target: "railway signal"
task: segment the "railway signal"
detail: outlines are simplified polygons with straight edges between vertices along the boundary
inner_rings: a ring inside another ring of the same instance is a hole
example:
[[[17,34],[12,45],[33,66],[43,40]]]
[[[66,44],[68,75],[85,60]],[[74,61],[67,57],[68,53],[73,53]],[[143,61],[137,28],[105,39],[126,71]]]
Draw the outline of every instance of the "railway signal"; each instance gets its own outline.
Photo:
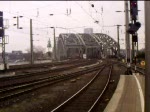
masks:
[[[0,11],[0,27],[3,27],[3,12]]]
[[[2,29],[0,29],[0,37],[3,37],[4,33],[4,30]]]
[[[2,53],[3,65],[0,69],[5,71],[8,67],[7,66],[5,58],[5,30],[3,22],[4,21],[3,17],[3,13],[4,12],[0,11],[0,37],[2,37]]]
[[[135,34],[141,26],[141,24],[142,23],[138,22],[133,23],[135,24],[131,23],[129,25],[128,33],[131,34]]]
[[[138,40],[138,36],[136,34],[132,36],[132,40],[133,42],[137,42]]]
[[[137,0],[130,0],[130,12],[131,18],[132,20],[136,20],[137,19],[138,11],[138,7]]]
[[[137,32],[141,26],[141,23],[139,22],[137,22],[138,10],[138,5],[137,0],[130,0],[130,11],[131,23],[129,23],[129,27],[127,31],[128,33],[132,35],[132,53],[133,51],[132,55],[132,59],[135,65],[135,72],[136,70],[136,59],[138,47],[138,39]]]
[[[3,37],[4,35],[3,22],[3,12],[0,11],[0,37]]]

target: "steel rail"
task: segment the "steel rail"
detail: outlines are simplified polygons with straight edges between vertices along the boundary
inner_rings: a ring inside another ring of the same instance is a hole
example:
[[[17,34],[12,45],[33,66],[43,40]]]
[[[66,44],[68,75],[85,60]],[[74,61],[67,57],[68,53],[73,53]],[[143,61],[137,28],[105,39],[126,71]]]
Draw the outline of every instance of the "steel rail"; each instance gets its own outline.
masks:
[[[13,86],[15,86],[23,84],[36,82],[41,80],[48,79],[51,77],[54,77],[52,76],[48,77],[50,76],[43,77],[42,75],[42,78],[35,79],[28,81],[19,82],[11,84],[8,84],[4,86],[0,86],[0,88],[7,88]],[[56,72],[54,71],[58,72],[59,71],[60,72],[62,70],[66,70],[74,68],[74,67],[83,66],[86,64],[86,65],[89,64],[87,65],[94,63],[92,62],[84,62],[86,63],[82,63],[71,66],[65,68],[55,69],[53,72]],[[52,71],[46,71],[48,72],[43,71],[43,73],[41,70],[40,74],[38,71],[36,75],[36,73],[31,74],[30,76],[31,78],[33,74],[33,77],[35,75],[36,76],[41,74],[44,75],[42,74],[46,75],[46,74],[51,72],[52,73]],[[14,81],[16,79],[15,77]],[[12,78],[11,80],[13,80]],[[21,76],[21,78],[22,78],[22,77]],[[25,76],[25,78],[26,78],[26,77]],[[28,78],[28,77],[27,76],[27,78]],[[7,81],[7,80],[6,79],[6,81]]]
[[[80,60],[75,59],[77,60],[73,60],[69,61],[68,60],[64,61],[54,62],[48,62],[44,63],[40,64],[42,63],[36,64],[32,64],[34,65],[28,64],[14,65],[10,65],[8,70],[7,68],[7,72],[6,70],[5,73],[10,72],[21,70],[31,69],[32,68],[33,69],[45,66],[52,66],[56,65],[54,66],[58,65],[67,64],[79,61]],[[0,71],[0,73],[3,73],[3,71]]]
[[[96,74],[88,83],[77,92],[68,99],[52,110],[51,111],[51,112],[55,112],[59,111],[65,106],[70,103],[68,102],[72,102],[70,101],[72,100],[80,94],[86,89],[88,88],[86,87],[89,87],[94,81],[103,70],[106,66],[103,66]],[[109,76],[109,78],[110,78],[110,77]]]
[[[2,101],[6,100],[10,98],[12,98],[19,95],[35,90],[41,88],[55,83],[58,82],[68,79],[79,76],[80,75],[81,75],[92,72],[99,69],[100,66],[96,67],[94,67],[90,69],[91,68],[87,68],[83,70],[75,72],[76,73],[70,73],[62,75],[57,76],[52,79],[46,80],[48,79],[41,81],[32,83],[16,87],[8,89],[1,90],[0,94],[1,93],[5,93],[8,92],[7,94],[8,95],[3,95],[0,97],[0,101]],[[18,89],[21,89],[21,91],[19,91],[18,93]],[[16,89],[17,92],[14,92]],[[23,88],[25,90],[22,90]],[[12,91],[13,91],[13,93],[11,93]],[[8,94],[9,92],[10,92],[10,94]],[[101,66],[103,66],[102,64]],[[47,82],[49,83],[46,83]]]
[[[10,65],[10,69],[8,69],[8,71],[11,70],[16,70],[23,69],[27,69],[32,67],[33,68],[40,67],[44,65],[45,66],[49,66],[58,65],[67,64],[79,61],[80,60],[73,60],[69,61],[71,60],[67,61],[69,60],[65,61],[53,62],[40,63],[34,64],[33,65],[29,64],[13,65]]]
[[[102,96],[106,90],[109,84],[112,72],[112,67],[113,69],[112,65],[111,68],[109,72],[109,76],[106,84],[103,90],[97,99],[88,111],[89,112],[93,112],[94,109],[100,100]]]
[[[21,78],[28,77],[29,75],[29,78],[32,74],[32,76],[35,75],[39,74],[44,73],[55,71],[58,71],[58,69],[60,70],[60,69],[64,70],[66,68],[55,68],[57,69],[50,69],[41,71],[28,73],[17,75],[5,77],[0,78],[0,80],[10,79],[9,78],[11,79],[14,78],[18,79],[16,78]],[[85,64],[93,61],[86,62],[88,61],[85,61],[79,64],[78,63],[74,65],[72,65],[72,67],[77,65],[81,65],[85,63]],[[69,64],[73,64],[74,63],[69,63]],[[68,65],[68,63],[66,64]],[[70,65],[69,67],[71,67]]]

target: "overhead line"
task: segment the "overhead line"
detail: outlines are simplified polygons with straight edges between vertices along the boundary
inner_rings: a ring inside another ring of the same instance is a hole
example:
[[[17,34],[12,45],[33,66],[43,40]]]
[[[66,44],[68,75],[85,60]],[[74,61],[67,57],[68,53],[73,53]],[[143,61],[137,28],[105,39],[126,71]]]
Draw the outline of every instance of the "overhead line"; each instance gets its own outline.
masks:
[[[81,7],[83,11],[95,21],[97,20],[93,18],[82,6],[77,2],[75,3],[77,4]],[[99,24],[99,23],[98,24],[100,27],[104,27]]]
[[[48,26],[45,24],[48,24],[43,22],[42,22],[38,20],[28,17],[23,15],[23,17],[28,18],[26,19],[31,19],[38,22],[43,23],[42,25],[44,26]],[[11,12],[5,11],[4,10],[2,11],[16,16],[17,14]],[[45,25],[43,25],[44,23]]]
[[[78,4],[87,15],[88,15],[95,21],[97,19],[95,19],[82,7],[77,1],[76,4]]]

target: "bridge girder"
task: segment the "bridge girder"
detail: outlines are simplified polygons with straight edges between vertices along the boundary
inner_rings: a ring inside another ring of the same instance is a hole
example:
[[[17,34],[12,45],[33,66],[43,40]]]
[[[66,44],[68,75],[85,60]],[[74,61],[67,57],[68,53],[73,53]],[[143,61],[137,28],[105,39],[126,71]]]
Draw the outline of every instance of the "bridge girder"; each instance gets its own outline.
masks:
[[[73,57],[77,56],[81,58],[82,58],[84,53],[85,54],[90,57],[96,55],[100,55],[97,58],[102,56],[104,53],[106,56],[111,49],[112,54],[116,54],[117,50],[117,45],[118,43],[112,38],[108,35],[100,33],[96,33],[88,34],[80,33],[76,34],[72,33],[63,33],[61,34],[60,34],[57,41],[56,48],[57,59],[62,60],[60,59],[65,59],[72,55]]]

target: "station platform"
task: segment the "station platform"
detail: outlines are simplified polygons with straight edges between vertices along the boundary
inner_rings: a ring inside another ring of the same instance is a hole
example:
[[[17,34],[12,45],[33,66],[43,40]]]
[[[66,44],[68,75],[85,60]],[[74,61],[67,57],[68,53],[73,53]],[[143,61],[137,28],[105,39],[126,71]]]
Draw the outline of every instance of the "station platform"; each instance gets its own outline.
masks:
[[[141,80],[139,76],[136,74],[132,74],[134,75],[121,75],[120,78],[118,85],[111,99],[105,109],[104,112],[144,112],[144,98],[142,84],[140,81]]]

